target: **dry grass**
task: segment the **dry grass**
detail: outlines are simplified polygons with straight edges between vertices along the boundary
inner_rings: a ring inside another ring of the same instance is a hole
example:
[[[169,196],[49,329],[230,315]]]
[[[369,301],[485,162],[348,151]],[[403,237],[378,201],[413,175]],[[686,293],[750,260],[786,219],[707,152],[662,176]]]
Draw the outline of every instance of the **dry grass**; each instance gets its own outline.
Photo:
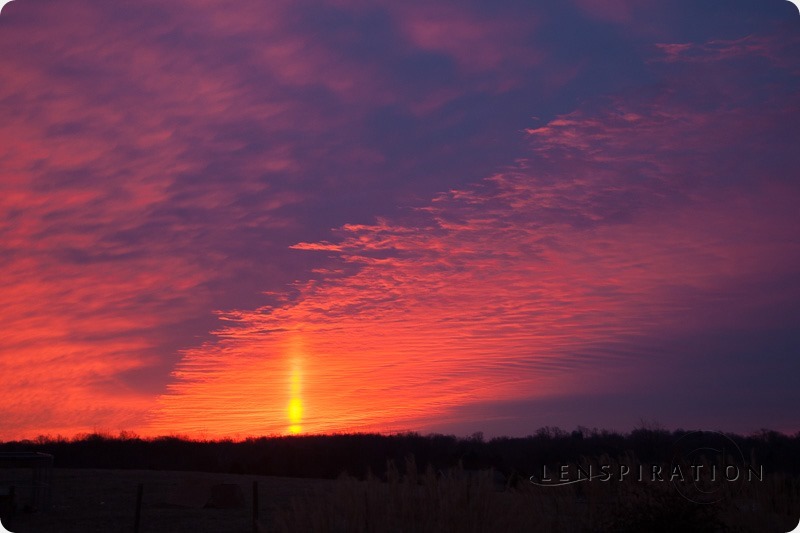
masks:
[[[393,465],[389,462],[386,483],[372,477],[363,482],[346,476],[339,479],[334,491],[294,499],[290,508],[278,514],[277,523],[280,531],[383,532],[454,532],[539,531],[564,532],[592,530],[591,520],[597,511],[579,494],[579,489],[574,485],[559,487],[537,487],[524,480],[518,487],[498,487],[490,470],[475,474],[458,469],[446,476],[437,475],[431,468],[419,474],[413,459],[408,458],[405,470],[409,475],[401,476]]]
[[[411,474],[403,478],[391,463],[387,471],[388,482],[383,482],[373,477],[363,481],[347,477],[340,477],[333,492],[312,494],[293,500],[291,507],[280,512],[277,521],[280,531],[385,532],[439,532],[456,531],[464,533],[486,531],[573,531],[577,524],[575,518],[580,515],[574,497],[564,491],[552,491],[543,498],[532,497],[531,486],[521,491],[498,491],[490,472],[469,476],[456,474],[440,478],[431,468],[420,475],[413,460],[409,459],[405,470]],[[560,508],[561,512],[554,512],[554,507]]]
[[[604,482],[594,481],[556,487],[541,487],[525,482],[514,488],[498,491],[489,472],[482,476],[458,475],[440,478],[430,470],[420,473],[410,457],[406,465],[407,476],[401,476],[393,465],[389,464],[386,483],[373,477],[362,481],[347,477],[340,478],[332,491],[313,493],[294,499],[288,508],[279,509],[276,522],[279,531],[384,532],[482,532],[505,531],[570,532],[715,532],[786,532],[794,527],[800,514],[800,483],[778,476],[759,482],[727,487],[720,502],[706,505],[695,503],[681,496],[669,482]],[[605,457],[603,464],[614,464]]]
[[[578,532],[673,531],[786,532],[796,525],[800,510],[800,482],[777,475],[766,476],[763,482],[743,484],[725,495],[723,502],[702,506],[680,497],[669,483],[615,482],[587,482],[560,487],[538,487],[522,480],[517,487],[498,487],[490,472],[474,475],[459,470],[441,477],[429,469],[421,471],[410,457],[402,469],[406,475],[389,463],[386,482],[372,476],[364,481],[345,476],[337,480],[322,480],[180,472],[113,470],[54,470],[53,509],[48,513],[18,514],[5,525],[14,533],[133,532],[137,484],[145,485],[140,532],[244,533],[252,531],[252,481],[259,481],[259,502],[262,531],[401,532],[482,532],[507,531]],[[234,509],[173,508],[165,506],[177,493],[191,486],[206,486],[213,483],[238,483],[245,497],[245,507]]]
[[[4,525],[13,533],[133,533],[137,489],[139,482],[144,485],[140,533],[170,533],[187,531],[194,533],[248,533],[252,531],[252,481],[259,481],[259,504],[264,525],[271,529],[271,509],[275,506],[286,506],[294,498],[308,490],[323,491],[336,483],[332,480],[315,480],[259,476],[229,475],[191,472],[77,469],[54,469],[52,508],[49,512],[31,513],[18,513]],[[245,507],[237,509],[171,508],[165,505],[175,499],[176,493],[188,484],[207,485],[217,483],[236,483],[240,485],[245,498]]]

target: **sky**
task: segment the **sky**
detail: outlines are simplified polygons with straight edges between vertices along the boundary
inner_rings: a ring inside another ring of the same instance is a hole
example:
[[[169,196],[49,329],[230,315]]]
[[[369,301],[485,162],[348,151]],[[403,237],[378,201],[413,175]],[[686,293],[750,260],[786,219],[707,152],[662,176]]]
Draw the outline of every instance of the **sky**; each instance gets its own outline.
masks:
[[[790,433],[800,432],[800,149],[800,11],[786,0],[597,0],[389,1],[333,0],[236,2],[229,0],[15,0],[2,8],[0,23],[0,440],[100,432],[216,438],[347,432],[406,432],[526,436],[545,426],[602,428],[625,432],[643,424],[747,433],[764,428]]]

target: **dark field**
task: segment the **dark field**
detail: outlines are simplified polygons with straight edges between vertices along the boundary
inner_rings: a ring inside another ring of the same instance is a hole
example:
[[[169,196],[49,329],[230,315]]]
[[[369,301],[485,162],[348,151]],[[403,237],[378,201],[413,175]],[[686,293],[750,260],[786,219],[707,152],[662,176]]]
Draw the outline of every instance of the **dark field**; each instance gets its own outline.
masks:
[[[50,512],[18,513],[4,524],[13,533],[134,532],[137,485],[143,483],[140,532],[244,533],[254,531],[252,517],[252,481],[258,481],[259,514],[258,531],[657,531],[789,531],[794,525],[790,517],[765,508],[774,496],[767,490],[762,497],[748,493],[712,509],[669,497],[668,493],[644,492],[626,495],[634,505],[621,504],[601,493],[579,495],[572,486],[551,490],[525,486],[515,490],[499,490],[488,475],[471,479],[444,479],[422,475],[417,480],[359,481],[352,478],[321,480],[184,472],[77,469],[55,469],[53,483],[52,506]],[[224,509],[204,508],[210,485],[238,484],[244,497],[240,506]]]
[[[15,514],[3,522],[12,533],[87,532],[134,532],[138,485],[143,487],[139,532],[241,533],[255,531],[428,532],[451,531],[668,532],[785,532],[794,529],[800,516],[800,476],[798,472],[797,438],[771,432],[748,437],[641,429],[627,435],[549,430],[524,439],[495,439],[486,442],[478,435],[465,439],[443,436],[398,435],[394,436],[360,435],[258,439],[241,442],[192,442],[176,439],[143,440],[126,435],[115,438],[95,435],[72,441],[41,439],[35,442],[0,444],[0,452],[26,449],[55,455],[50,511],[25,512],[20,493]],[[760,475],[748,480],[745,467],[736,482],[718,477],[714,485],[651,478],[648,470],[642,479],[601,479],[596,475],[605,464],[612,473],[669,460],[674,464],[702,463],[710,471],[709,457],[688,454],[685,450],[711,449],[723,441],[723,463],[736,463],[738,457]],[[571,482],[560,486],[544,483],[537,469],[547,464],[552,478],[557,478],[558,464],[573,464]],[[253,520],[253,482],[258,484],[258,521]],[[592,479],[581,478],[578,469],[591,470]]]
[[[252,483],[255,479],[259,484],[259,503],[266,526],[275,508],[288,505],[290,499],[306,492],[330,490],[334,480],[314,480],[256,476],[231,475],[190,472],[81,469],[54,469],[52,504],[50,512],[19,513],[3,524],[14,533],[133,532],[138,484],[143,484],[143,493],[140,532],[164,532],[183,531],[199,533],[252,532]],[[203,508],[210,494],[210,485],[223,483],[240,485],[244,501],[240,507],[224,509]]]

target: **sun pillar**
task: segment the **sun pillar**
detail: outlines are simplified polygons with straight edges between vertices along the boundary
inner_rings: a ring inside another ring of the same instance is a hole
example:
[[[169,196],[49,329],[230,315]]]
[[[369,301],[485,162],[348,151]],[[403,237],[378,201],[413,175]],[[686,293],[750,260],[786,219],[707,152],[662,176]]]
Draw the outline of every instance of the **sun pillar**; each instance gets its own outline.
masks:
[[[302,348],[299,341],[294,341],[292,345],[290,357],[291,364],[289,390],[289,401],[287,411],[289,423],[288,432],[295,435],[301,433],[302,429],[303,404],[302,399]]]

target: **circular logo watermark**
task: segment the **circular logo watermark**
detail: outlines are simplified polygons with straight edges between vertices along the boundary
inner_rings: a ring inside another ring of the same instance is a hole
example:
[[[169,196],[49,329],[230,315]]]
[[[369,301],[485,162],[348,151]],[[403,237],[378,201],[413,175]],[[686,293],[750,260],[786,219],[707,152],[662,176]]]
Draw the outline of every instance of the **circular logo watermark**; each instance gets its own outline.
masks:
[[[754,476],[760,480],[764,472],[746,463],[744,456],[736,443],[729,437],[719,432],[707,431],[688,432],[675,442],[671,465],[673,474],[669,479],[677,491],[687,500],[701,504],[713,504],[738,493],[746,480],[752,480]]]

